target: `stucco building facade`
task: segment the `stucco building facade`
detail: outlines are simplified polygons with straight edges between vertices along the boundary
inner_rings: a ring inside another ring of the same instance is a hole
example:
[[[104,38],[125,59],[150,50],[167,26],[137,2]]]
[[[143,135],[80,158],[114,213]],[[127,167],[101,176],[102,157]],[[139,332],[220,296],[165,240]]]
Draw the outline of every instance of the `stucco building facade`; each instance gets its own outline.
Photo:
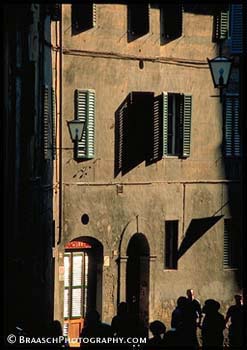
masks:
[[[60,22],[53,22],[52,35],[53,75],[57,100],[57,155],[54,171],[54,206],[56,245],[54,249],[55,265],[55,317],[66,324],[74,319],[74,335],[78,333],[87,308],[96,308],[104,321],[110,323],[120,301],[128,301],[132,312],[137,312],[145,323],[158,319],[170,327],[170,318],[178,297],[192,287],[201,303],[210,297],[219,300],[223,313],[232,301],[233,295],[242,291],[241,271],[241,254],[232,254],[233,250],[240,251],[241,237],[241,185],[240,181],[241,151],[237,120],[239,113],[238,57],[234,55],[234,65],[229,86],[221,104],[218,90],[214,88],[206,57],[212,58],[218,55],[220,39],[225,55],[231,54],[229,40],[224,40],[224,27],[217,24],[218,19],[224,19],[225,9],[197,5],[180,7],[152,5],[131,6],[123,3],[105,4],[96,3],[88,6],[63,4]],[[87,123],[82,141],[72,144],[66,122],[75,118],[83,120]],[[232,138],[227,137],[229,117]]]

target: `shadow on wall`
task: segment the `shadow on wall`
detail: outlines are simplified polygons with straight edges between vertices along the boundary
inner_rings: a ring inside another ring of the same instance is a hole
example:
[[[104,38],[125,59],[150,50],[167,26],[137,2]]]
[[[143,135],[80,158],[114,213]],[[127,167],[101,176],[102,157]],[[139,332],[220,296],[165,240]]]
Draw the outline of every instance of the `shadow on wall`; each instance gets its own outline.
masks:
[[[149,135],[150,129],[150,123],[152,119],[154,92],[131,92],[119,107],[115,113],[115,154],[114,175],[115,177],[120,174],[124,175],[144,161],[148,158],[148,155],[151,144]]]
[[[222,215],[218,216],[216,216],[208,217],[204,218],[192,219],[187,230],[185,234],[185,237],[181,243],[180,247],[179,247],[177,259],[181,258],[192,246],[198,240],[210,229],[224,216]]]

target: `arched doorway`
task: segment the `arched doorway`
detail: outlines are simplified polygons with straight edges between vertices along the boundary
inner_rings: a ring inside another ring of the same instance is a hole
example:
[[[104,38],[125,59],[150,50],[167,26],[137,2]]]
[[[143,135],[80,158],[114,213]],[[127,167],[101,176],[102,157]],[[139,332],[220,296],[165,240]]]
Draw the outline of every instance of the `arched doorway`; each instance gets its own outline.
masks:
[[[78,338],[84,323],[84,319],[87,312],[92,309],[97,309],[101,314],[102,306],[102,279],[103,257],[103,246],[99,241],[91,237],[80,237],[69,242],[65,245],[64,258],[64,335],[66,335],[70,338]],[[80,344],[69,344],[77,347]]]
[[[149,315],[149,286],[150,264],[150,250],[148,242],[144,234],[140,233],[137,233],[133,235],[128,244],[127,250],[127,254],[126,283],[126,300],[129,306],[130,312],[141,321],[146,329],[148,329]]]

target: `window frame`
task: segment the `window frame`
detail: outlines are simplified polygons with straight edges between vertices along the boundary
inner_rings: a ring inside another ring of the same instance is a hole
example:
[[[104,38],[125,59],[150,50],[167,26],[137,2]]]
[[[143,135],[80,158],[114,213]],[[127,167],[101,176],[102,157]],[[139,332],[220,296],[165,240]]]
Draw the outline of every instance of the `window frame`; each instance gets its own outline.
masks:
[[[164,248],[164,270],[178,270],[178,247],[179,225],[179,220],[166,220],[165,223],[165,227]]]

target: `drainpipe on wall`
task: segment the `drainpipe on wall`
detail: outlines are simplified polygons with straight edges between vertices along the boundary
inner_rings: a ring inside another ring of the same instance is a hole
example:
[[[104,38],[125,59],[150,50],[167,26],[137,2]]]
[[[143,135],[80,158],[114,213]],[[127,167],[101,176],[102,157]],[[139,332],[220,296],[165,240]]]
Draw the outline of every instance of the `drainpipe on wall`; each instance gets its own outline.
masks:
[[[63,190],[62,192],[63,187],[62,182],[63,177],[62,176],[62,13],[61,13],[61,17],[59,23],[59,232],[57,244],[58,245],[60,244],[62,237],[62,208],[63,204],[62,195]],[[61,6],[61,10],[62,12],[62,4]]]

